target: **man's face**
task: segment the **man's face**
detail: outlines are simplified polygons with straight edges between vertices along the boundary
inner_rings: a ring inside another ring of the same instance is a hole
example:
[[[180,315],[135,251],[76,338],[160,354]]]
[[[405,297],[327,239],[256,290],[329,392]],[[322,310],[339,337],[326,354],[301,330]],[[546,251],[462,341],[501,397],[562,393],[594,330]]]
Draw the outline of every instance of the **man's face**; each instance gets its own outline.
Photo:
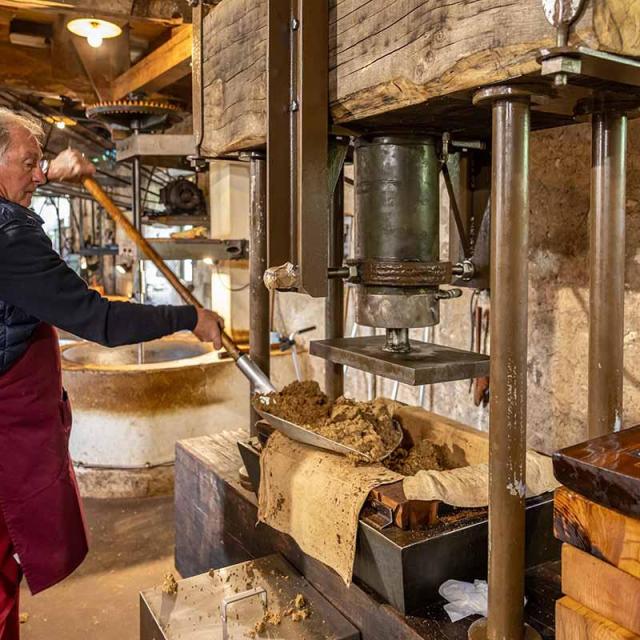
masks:
[[[37,186],[44,183],[46,179],[40,167],[40,161],[42,157],[42,152],[39,144],[32,134],[26,129],[16,125],[11,130],[9,146],[4,156],[0,161],[0,195],[7,200],[14,202],[26,207],[30,205],[33,193]]]

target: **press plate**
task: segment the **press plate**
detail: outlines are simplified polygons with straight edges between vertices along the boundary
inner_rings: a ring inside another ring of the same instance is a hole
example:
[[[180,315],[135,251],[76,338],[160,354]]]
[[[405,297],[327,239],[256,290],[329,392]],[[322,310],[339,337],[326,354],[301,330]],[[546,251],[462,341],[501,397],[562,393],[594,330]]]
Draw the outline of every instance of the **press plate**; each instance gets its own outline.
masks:
[[[412,351],[408,353],[391,353],[383,351],[385,336],[366,336],[353,338],[342,338],[310,342],[310,353],[335,363],[358,369],[410,385],[419,385],[489,376],[489,356],[440,345],[413,340],[410,341]]]

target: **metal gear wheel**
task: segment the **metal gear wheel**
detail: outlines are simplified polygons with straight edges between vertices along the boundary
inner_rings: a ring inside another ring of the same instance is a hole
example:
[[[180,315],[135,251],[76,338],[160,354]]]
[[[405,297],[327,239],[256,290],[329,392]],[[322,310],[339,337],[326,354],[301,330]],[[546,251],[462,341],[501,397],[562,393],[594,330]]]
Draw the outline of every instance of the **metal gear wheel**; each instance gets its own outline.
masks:
[[[87,117],[100,121],[115,129],[126,130],[150,131],[161,130],[180,120],[180,111],[177,106],[168,102],[152,100],[119,100],[121,101],[103,102],[88,106],[86,110]]]

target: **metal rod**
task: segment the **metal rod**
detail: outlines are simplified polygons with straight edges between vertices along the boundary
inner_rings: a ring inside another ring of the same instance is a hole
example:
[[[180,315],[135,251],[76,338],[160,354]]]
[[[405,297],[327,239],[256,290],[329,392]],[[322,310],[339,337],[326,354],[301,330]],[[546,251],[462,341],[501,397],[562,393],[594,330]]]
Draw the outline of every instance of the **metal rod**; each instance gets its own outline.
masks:
[[[369,373],[371,374],[366,374],[367,378],[367,400],[371,401],[375,400],[377,396],[377,376],[373,373]],[[368,330],[369,335],[376,336],[376,327],[369,327]]]
[[[132,161],[132,210],[133,224],[137,231],[142,234],[142,225],[141,221],[142,209],[141,170],[140,158],[136,155]],[[136,269],[137,275],[135,283],[135,292],[138,302],[144,303],[144,292],[143,287],[144,279],[143,266],[144,264],[142,255],[140,253],[137,257]],[[133,135],[138,135],[137,126],[134,130]]]
[[[529,184],[528,171],[530,116],[529,98],[522,89],[496,87],[477,93],[476,102],[483,99],[492,101],[493,119],[492,131],[491,240],[491,392],[490,411],[488,620],[470,629],[470,638],[485,637],[491,640],[521,640],[525,637],[524,614],[526,455],[527,336],[528,242]],[[479,634],[474,633],[479,627],[485,627]]]
[[[270,298],[268,289],[264,286],[263,275],[267,268],[267,224],[266,201],[266,162],[264,153],[253,152],[250,156],[250,243],[249,268],[250,350],[250,357],[268,377],[270,372]],[[256,435],[255,423],[261,418],[251,406],[250,411],[250,435]],[[256,391],[252,384],[251,395]]]
[[[132,210],[133,224],[137,231],[142,235],[142,221],[141,223],[142,209],[141,176],[141,164],[139,156],[134,156],[132,163]],[[143,254],[138,252],[135,265],[134,290],[134,294],[137,300],[140,304],[144,304],[145,300],[144,279],[144,263]],[[137,357],[139,365],[144,363],[144,347],[143,343],[139,343],[137,347]],[[132,127],[134,137],[140,133],[136,122]]]
[[[588,405],[588,437],[594,438],[620,429],[622,421],[623,387],[624,278],[625,246],[625,171],[627,140],[627,116],[617,113],[604,111],[593,114],[592,127],[591,209],[590,214],[590,283]]]
[[[342,268],[344,257],[344,190],[343,171],[341,171],[333,195],[332,204],[329,221],[329,268]],[[327,339],[342,338],[344,334],[343,316],[344,312],[344,281],[339,278],[329,279],[327,296],[325,306],[325,331]],[[344,394],[344,369],[342,365],[326,361],[325,366],[325,390],[330,400],[334,401]]]
[[[385,330],[386,340],[383,350],[392,353],[409,353],[411,350],[411,346],[409,336],[409,328],[390,328]]]

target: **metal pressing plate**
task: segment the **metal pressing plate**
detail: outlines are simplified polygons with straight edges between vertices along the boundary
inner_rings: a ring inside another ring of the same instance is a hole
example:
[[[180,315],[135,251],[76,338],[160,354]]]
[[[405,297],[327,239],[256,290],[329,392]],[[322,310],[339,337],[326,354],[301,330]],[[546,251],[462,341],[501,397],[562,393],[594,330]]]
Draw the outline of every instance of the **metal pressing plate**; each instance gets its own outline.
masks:
[[[335,452],[344,455],[353,455],[359,458],[364,458],[371,462],[375,462],[370,457],[356,449],[327,438],[315,432],[293,423],[273,415],[263,410],[256,409],[260,416],[274,428],[288,436],[293,440],[318,448]],[[375,461],[379,461],[387,457],[399,446],[403,438],[403,432],[398,422],[394,421],[394,425],[398,432],[398,438],[394,447],[383,456]]]
[[[270,612],[283,614],[298,594],[303,596],[310,613],[308,618],[296,621],[284,614],[279,624],[268,625],[264,633],[254,636],[276,640],[292,640],[304,637],[310,640],[324,640],[329,637],[338,640],[358,640],[360,635],[357,629],[349,622],[280,555],[270,555],[259,559],[223,568],[182,580],[177,580],[177,592],[173,594],[165,593],[161,586],[143,591],[140,595],[141,624],[140,629],[140,640],[247,640],[264,614],[263,602]],[[226,613],[226,624],[222,618]]]
[[[410,341],[412,351],[408,353],[391,353],[383,351],[385,336],[367,336],[352,338],[342,338],[310,342],[310,353],[335,363],[341,364],[410,385],[419,385],[489,376],[489,356],[481,354],[414,340]]]

